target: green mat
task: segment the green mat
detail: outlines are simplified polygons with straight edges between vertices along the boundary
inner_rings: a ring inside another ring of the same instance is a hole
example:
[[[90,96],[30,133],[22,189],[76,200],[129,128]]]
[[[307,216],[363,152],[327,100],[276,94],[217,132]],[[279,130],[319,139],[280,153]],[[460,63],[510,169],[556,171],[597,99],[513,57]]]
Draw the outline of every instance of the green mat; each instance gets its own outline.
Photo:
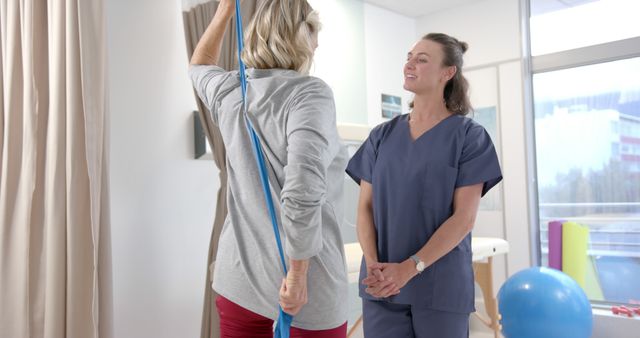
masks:
[[[604,295],[602,290],[596,263],[595,258],[588,256],[587,259],[586,269],[585,284],[584,290],[590,300],[604,301]]]

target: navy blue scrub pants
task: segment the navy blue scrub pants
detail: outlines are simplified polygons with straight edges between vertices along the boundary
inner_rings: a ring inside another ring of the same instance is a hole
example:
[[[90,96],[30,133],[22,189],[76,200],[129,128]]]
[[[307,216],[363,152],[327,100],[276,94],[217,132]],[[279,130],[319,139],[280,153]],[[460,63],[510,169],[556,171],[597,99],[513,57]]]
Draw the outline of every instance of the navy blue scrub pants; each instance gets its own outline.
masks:
[[[421,309],[415,306],[400,304],[395,304],[382,301],[373,301],[363,299],[363,325],[365,338],[469,338],[469,314],[449,312],[437,311],[429,309]]]

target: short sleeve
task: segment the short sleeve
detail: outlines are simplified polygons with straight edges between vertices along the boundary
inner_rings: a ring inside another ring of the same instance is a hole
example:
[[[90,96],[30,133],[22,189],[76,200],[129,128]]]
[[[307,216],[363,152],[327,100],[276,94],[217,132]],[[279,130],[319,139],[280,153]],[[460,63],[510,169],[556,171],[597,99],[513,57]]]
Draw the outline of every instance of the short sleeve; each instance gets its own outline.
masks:
[[[466,133],[461,155],[458,166],[458,174],[456,182],[456,187],[466,186],[484,183],[482,193],[482,197],[493,187],[502,180],[502,176],[497,154],[493,143],[489,135],[483,127],[476,123],[472,123]]]
[[[224,69],[214,65],[192,65],[189,69],[189,73],[193,86],[201,100],[207,108],[212,113],[214,122],[217,122],[217,108],[219,99],[228,91],[224,88],[233,73],[225,71]]]
[[[346,169],[346,173],[358,184],[363,180],[369,183],[372,183],[372,175],[377,156],[378,148],[381,137],[381,126],[378,126],[371,131],[367,139],[363,143],[350,160]]]

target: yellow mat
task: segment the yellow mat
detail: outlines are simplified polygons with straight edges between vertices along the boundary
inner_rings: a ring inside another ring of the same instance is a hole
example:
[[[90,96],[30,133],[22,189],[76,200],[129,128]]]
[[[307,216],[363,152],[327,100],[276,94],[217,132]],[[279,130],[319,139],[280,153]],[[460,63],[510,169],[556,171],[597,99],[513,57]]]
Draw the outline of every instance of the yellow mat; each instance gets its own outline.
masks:
[[[565,273],[570,276],[586,291],[587,259],[587,249],[589,234],[589,229],[586,227],[573,222],[564,222],[562,229],[562,268]]]

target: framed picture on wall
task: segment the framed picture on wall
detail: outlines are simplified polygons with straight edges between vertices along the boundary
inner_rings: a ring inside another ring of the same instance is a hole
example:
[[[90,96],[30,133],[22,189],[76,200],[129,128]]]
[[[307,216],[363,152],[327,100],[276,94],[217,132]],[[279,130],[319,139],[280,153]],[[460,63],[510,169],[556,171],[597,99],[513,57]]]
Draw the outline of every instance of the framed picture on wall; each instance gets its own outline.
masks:
[[[389,119],[402,114],[401,97],[392,95],[385,94],[381,94],[381,110],[383,118],[389,118]]]

